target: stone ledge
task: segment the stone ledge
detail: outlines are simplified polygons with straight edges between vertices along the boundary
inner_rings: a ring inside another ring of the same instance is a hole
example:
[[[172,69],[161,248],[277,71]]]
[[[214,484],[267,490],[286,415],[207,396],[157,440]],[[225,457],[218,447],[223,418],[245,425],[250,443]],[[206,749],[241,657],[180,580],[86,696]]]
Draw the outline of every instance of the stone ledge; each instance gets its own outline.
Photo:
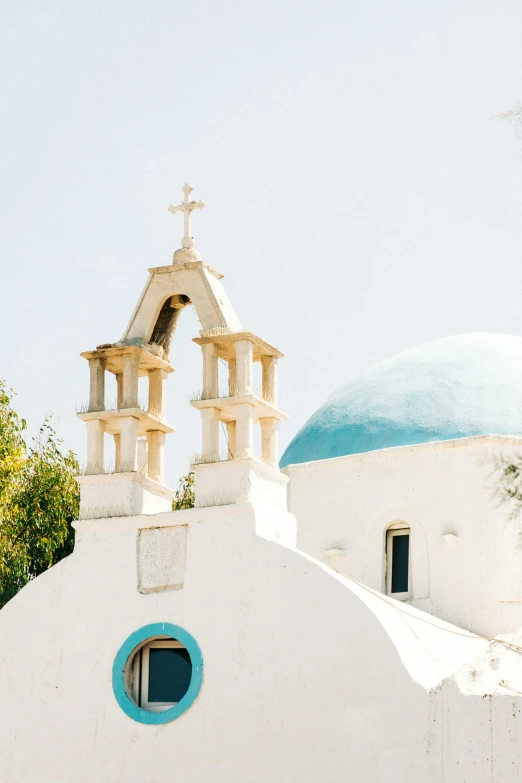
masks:
[[[152,274],[164,274],[187,269],[198,269],[205,270],[214,277],[219,280],[223,278],[225,275],[210,265],[205,263],[201,260],[195,261],[186,261],[182,263],[178,262],[168,265],[150,268],[147,271]]]
[[[192,400],[190,404],[195,408],[199,410],[210,408],[214,408],[220,411],[220,419],[224,422],[231,422],[236,420],[236,414],[235,407],[239,404],[248,403],[254,408],[254,420],[257,421],[261,418],[273,418],[280,421],[288,419],[288,415],[264,400],[254,395],[245,394],[229,397],[217,398],[206,400]]]
[[[132,344],[115,344],[105,347],[100,347],[95,350],[82,352],[80,355],[87,360],[98,358],[104,360],[105,364],[105,369],[112,373],[117,374],[123,372],[123,357],[131,355],[135,355],[139,357],[140,365],[138,373],[140,377],[147,375],[148,371],[155,369],[161,369],[169,373],[174,372],[174,368],[165,360],[155,353],[140,345]]]
[[[283,353],[253,333],[248,331],[232,331],[227,333],[197,337],[193,338],[193,342],[202,345],[212,343],[216,344],[219,357],[228,360],[236,358],[235,349],[235,343],[244,340],[253,343],[253,361],[259,361],[264,356],[279,358],[283,357]]]
[[[77,418],[85,422],[93,420],[103,421],[106,425],[106,432],[109,434],[118,434],[120,430],[119,420],[125,418],[132,417],[138,419],[138,437],[144,436],[149,432],[155,432],[159,431],[168,434],[175,432],[175,429],[161,420],[140,408],[124,408],[120,409],[105,411],[92,411],[84,413],[77,413]]]

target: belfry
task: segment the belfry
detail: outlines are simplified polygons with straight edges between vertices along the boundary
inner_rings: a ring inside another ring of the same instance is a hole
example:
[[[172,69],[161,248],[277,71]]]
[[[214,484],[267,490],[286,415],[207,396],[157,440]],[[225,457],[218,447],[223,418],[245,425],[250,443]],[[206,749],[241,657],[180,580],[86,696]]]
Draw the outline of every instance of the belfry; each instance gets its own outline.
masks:
[[[202,347],[202,388],[190,403],[200,411],[202,423],[202,451],[194,457],[196,480],[196,506],[247,501],[261,482],[275,502],[286,508],[286,478],[278,469],[278,425],[287,416],[277,408],[277,364],[281,352],[241,326],[222,285],[222,274],[202,260],[191,235],[191,215],[194,210],[205,208],[205,201],[190,201],[192,187],[187,184],[183,188],[184,200],[178,205],[171,205],[168,211],[184,215],[184,235],[170,265],[150,269],[148,280],[121,340],[81,354],[90,365],[90,395],[87,409],[77,414],[87,426],[87,464],[84,476],[79,477],[81,488],[81,519],[142,513],[155,513],[169,510],[174,492],[164,485],[164,437],[176,430],[167,423],[165,398],[167,377],[175,371],[171,364],[171,342],[181,311],[188,306],[194,307],[201,329],[194,342]],[[108,467],[104,459],[104,442],[106,433],[115,439],[115,464]],[[105,380],[107,372],[115,376],[117,393],[114,406],[106,401]],[[227,388],[219,388],[218,364],[220,360],[228,367]],[[148,378],[148,397],[146,401],[139,400],[138,381],[140,377]],[[256,361],[262,365],[261,389],[254,388],[253,365]],[[254,425],[261,429],[261,451],[254,454]],[[220,423],[226,426],[226,444],[220,444]]]

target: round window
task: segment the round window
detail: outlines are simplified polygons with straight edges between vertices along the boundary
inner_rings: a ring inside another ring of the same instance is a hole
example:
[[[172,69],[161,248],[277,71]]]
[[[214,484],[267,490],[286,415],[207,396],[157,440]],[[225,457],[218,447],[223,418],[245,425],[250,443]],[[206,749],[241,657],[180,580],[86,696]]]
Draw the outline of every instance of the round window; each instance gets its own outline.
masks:
[[[195,639],[184,629],[168,623],[158,623],[145,626],[134,633],[124,642],[117,655],[113,667],[113,690],[119,705],[127,715],[137,721],[148,724],[162,724],[175,719],[188,709],[197,696],[201,687],[203,666],[201,652]]]

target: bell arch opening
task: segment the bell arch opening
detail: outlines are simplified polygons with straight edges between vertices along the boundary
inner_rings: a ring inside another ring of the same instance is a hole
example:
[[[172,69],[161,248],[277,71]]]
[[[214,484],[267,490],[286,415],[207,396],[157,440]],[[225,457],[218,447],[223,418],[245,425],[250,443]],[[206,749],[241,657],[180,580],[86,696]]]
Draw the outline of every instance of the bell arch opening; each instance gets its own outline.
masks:
[[[175,294],[169,296],[163,303],[155,322],[149,341],[162,347],[166,354],[170,354],[170,345],[182,310],[188,305],[192,304],[190,298],[183,294]]]

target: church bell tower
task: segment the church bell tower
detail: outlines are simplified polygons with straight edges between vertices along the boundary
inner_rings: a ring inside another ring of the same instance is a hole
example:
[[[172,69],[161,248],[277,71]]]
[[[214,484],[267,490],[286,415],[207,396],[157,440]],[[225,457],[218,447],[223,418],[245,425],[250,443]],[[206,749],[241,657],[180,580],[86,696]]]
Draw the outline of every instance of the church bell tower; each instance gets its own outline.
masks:
[[[242,327],[225,293],[220,272],[204,262],[194,245],[191,230],[191,214],[206,207],[205,202],[191,200],[192,186],[183,186],[183,202],[168,208],[171,213],[183,213],[184,235],[170,265],[149,269],[149,277],[123,336],[118,342],[105,344],[81,354],[90,364],[90,393],[88,407],[77,414],[87,427],[87,463],[85,473],[78,478],[81,488],[80,518],[95,518],[159,513],[170,510],[174,491],[165,486],[164,451],[165,436],[175,431],[166,419],[166,382],[174,370],[171,364],[171,342],[178,319],[184,307],[193,306],[201,329],[193,341],[201,347],[203,368],[201,389],[190,403],[200,411],[202,423],[202,451],[194,457],[196,507],[256,502],[271,505],[286,512],[286,477],[278,470],[278,425],[287,416],[277,407],[277,364],[282,352]],[[108,403],[105,391],[106,373],[115,374],[117,392],[115,404]],[[115,463],[109,467],[104,460],[105,435],[114,437]],[[228,367],[228,383],[225,389],[218,388],[218,364],[220,360]],[[148,396],[146,402],[138,398],[138,380],[141,376],[148,378]],[[253,364],[261,363],[262,382],[260,390],[254,389]],[[254,452],[254,426],[260,426],[260,454]],[[225,443],[220,444],[220,433],[226,430]]]

